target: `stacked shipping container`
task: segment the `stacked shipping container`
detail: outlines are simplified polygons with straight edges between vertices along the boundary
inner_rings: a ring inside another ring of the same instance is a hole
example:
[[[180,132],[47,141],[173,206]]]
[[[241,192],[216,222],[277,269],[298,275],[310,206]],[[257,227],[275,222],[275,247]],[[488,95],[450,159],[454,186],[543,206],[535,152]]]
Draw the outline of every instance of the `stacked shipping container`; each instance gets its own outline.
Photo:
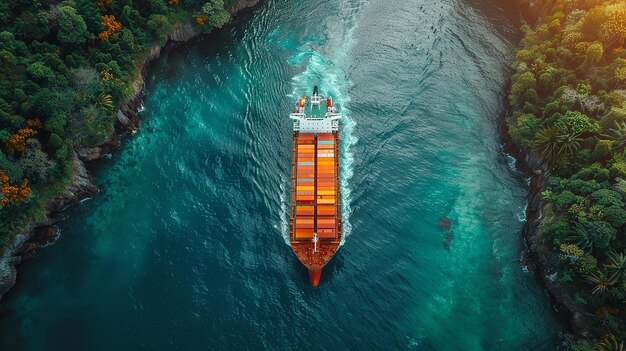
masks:
[[[315,217],[314,205],[315,195],[315,138],[314,134],[304,134],[300,133],[297,138],[296,193],[296,226],[295,235],[297,239],[311,239],[313,236],[315,225],[314,221]]]
[[[320,239],[336,239],[337,235],[336,220],[336,171],[335,138],[332,133],[319,133],[316,138],[314,134],[302,133],[297,136],[296,144],[297,146],[296,173],[295,238],[299,240],[313,238],[315,231]]]
[[[317,210],[317,229],[318,237],[323,238],[335,238],[336,234],[335,201],[336,190],[335,185],[336,176],[335,171],[336,164],[334,150],[334,135],[331,133],[320,133],[317,137],[317,177],[316,186],[317,190],[316,194]]]

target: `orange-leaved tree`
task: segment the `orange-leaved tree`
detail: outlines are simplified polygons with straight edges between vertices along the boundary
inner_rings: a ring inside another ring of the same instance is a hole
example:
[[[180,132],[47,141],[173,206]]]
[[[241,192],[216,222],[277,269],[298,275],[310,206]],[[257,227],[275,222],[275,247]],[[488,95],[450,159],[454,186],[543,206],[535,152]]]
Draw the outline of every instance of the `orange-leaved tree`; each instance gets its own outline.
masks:
[[[98,0],[96,3],[96,4],[100,9],[101,11],[105,11],[108,6],[112,3],[112,0]]]
[[[97,35],[98,39],[103,40],[107,40],[114,34],[122,30],[122,24],[116,19],[114,15],[103,15],[101,23],[106,29]]]
[[[25,200],[31,194],[31,190],[28,185],[28,181],[25,177],[21,185],[14,185],[10,184],[10,180],[8,176],[3,172],[5,171],[0,170],[0,206],[3,207],[12,202]]]
[[[31,119],[26,121],[26,126],[18,130],[9,137],[6,142],[7,146],[7,151],[11,154],[18,152],[24,152],[26,140],[30,137],[35,136],[38,132],[33,128],[41,128],[43,123],[38,119]]]

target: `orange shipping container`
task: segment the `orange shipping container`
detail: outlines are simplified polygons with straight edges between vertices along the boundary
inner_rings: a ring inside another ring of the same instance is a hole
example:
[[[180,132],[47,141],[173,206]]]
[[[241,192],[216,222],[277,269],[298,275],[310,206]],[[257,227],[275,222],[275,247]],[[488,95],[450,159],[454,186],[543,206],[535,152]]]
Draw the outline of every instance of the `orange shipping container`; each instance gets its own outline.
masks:
[[[314,235],[313,234],[314,230],[312,229],[296,229],[296,238],[299,239],[309,239],[313,238]]]
[[[314,214],[314,206],[296,206],[296,216],[313,216]]]

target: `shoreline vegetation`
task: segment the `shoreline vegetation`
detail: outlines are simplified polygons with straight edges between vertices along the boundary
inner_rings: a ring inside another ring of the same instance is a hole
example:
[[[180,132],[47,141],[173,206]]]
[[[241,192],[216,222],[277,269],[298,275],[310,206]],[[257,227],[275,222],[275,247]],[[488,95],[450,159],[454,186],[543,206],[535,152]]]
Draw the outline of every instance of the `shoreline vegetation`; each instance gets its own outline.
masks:
[[[159,56],[162,48],[169,42],[184,42],[224,25],[234,16],[257,5],[259,0],[100,0],[32,1],[27,5],[15,0],[0,2],[0,94],[0,248],[0,298],[15,284],[16,266],[23,256],[55,239],[58,230],[50,225],[62,219],[57,213],[66,207],[96,195],[98,191],[83,163],[96,160],[120,146],[118,132],[138,130],[139,122],[136,115],[144,83],[142,76],[148,64]]]
[[[522,26],[523,36],[513,66],[514,71],[509,99],[511,111],[503,131],[503,138],[514,148],[513,152],[532,176],[531,191],[532,198],[529,204],[525,237],[547,288],[568,316],[574,335],[563,335],[560,350],[623,350],[626,337],[626,4],[621,0],[522,0],[534,24]]]

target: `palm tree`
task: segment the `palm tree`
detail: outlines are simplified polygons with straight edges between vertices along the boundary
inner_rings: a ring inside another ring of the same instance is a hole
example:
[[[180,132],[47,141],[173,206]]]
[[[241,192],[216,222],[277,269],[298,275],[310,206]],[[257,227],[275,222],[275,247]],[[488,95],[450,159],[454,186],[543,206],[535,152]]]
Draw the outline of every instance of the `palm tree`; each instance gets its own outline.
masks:
[[[585,276],[584,279],[587,283],[593,284],[592,294],[600,296],[602,298],[606,296],[609,292],[612,287],[616,284],[618,280],[616,275],[612,274],[608,276],[602,271],[596,271]]]
[[[594,246],[594,240],[592,234],[591,236],[586,227],[583,223],[577,223],[576,227],[565,240],[569,242],[574,243],[579,247],[589,253],[593,252]]]
[[[95,106],[101,110],[105,112],[110,110],[113,107],[112,96],[109,94],[100,93],[99,95],[91,97]]]
[[[580,137],[581,133],[571,133],[565,130],[559,129],[562,134],[558,138],[561,144],[559,152],[560,154],[564,154],[568,156],[572,156],[576,152],[577,152],[580,147],[580,142],[583,140]]]
[[[542,157],[548,161],[552,161],[563,155],[568,156],[572,156],[580,147],[580,143],[582,140],[580,137],[581,133],[572,133],[565,129],[555,126],[550,126],[541,130],[535,135],[535,139],[531,143],[531,145]]]
[[[613,274],[615,274],[618,280],[622,281],[626,276],[626,255],[623,253],[618,254],[614,252],[609,252],[607,255],[609,259],[607,263],[605,264],[605,268]]]
[[[607,337],[601,340],[596,344],[595,349],[598,351],[623,351],[624,349],[624,341],[620,340],[619,340],[612,334],[608,334]]]
[[[607,138],[614,141],[613,146],[613,150],[620,150],[626,146],[626,122],[619,122],[615,121],[615,128],[611,128],[606,134],[601,135],[602,137]]]
[[[531,142],[531,146],[544,158],[549,161],[554,160],[557,156],[559,152],[559,142],[558,138],[559,136],[559,132],[557,127],[551,126],[552,127],[547,127],[541,130],[535,135],[535,139]]]

